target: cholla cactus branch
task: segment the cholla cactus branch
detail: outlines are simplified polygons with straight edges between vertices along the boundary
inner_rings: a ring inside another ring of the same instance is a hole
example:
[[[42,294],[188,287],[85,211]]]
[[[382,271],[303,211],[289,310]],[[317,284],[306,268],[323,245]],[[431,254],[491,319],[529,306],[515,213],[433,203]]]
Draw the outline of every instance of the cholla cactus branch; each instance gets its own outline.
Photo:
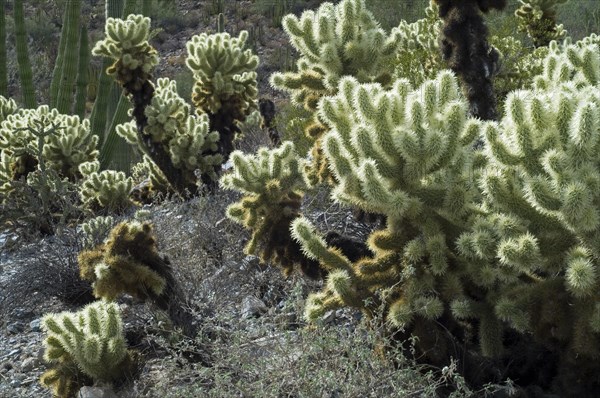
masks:
[[[132,114],[136,122],[140,146],[143,152],[159,167],[172,187],[177,193],[182,194],[187,190],[195,191],[195,186],[188,184],[184,177],[172,163],[167,150],[153,140],[151,135],[145,133],[145,129],[148,124],[148,118],[145,113],[146,108],[150,105],[155,94],[155,89],[150,81],[152,69],[159,63],[156,51],[148,42],[150,19],[141,15],[129,15],[126,20],[108,18],[105,30],[106,38],[96,44],[92,51],[94,55],[108,57],[114,59],[113,65],[107,69],[107,73],[114,75],[116,79],[122,86],[133,103],[133,110]]]

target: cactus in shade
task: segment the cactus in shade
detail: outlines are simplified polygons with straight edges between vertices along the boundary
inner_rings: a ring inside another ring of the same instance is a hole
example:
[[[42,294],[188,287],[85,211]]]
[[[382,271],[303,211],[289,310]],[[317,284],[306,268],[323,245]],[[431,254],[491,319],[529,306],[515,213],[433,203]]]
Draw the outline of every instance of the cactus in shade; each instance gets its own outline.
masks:
[[[535,47],[547,46],[553,40],[558,40],[563,38],[566,34],[562,24],[557,24],[556,6],[566,3],[567,0],[518,0],[522,4],[515,12],[519,25],[519,30],[526,33],[533,41]]]
[[[240,201],[229,206],[226,212],[229,218],[251,230],[252,236],[245,249],[248,254],[259,253],[262,261],[273,261],[280,264],[288,275],[297,263],[306,274],[313,276],[318,275],[318,265],[303,256],[297,243],[292,240],[289,231],[290,222],[298,216],[305,186],[300,169],[300,163],[295,152],[293,143],[288,141],[278,148],[270,150],[262,147],[256,155],[246,155],[237,150],[232,153],[231,158],[234,168],[233,172],[222,177],[221,184],[224,188],[239,191],[245,195]]]
[[[318,100],[322,97],[336,94],[339,80],[345,76],[353,76],[362,82],[378,82],[387,86],[391,81],[392,75],[389,67],[395,56],[395,52],[398,47],[399,32],[395,31],[391,34],[386,34],[365,6],[364,0],[343,0],[339,4],[323,3],[316,11],[306,10],[299,18],[293,15],[284,16],[282,23],[291,43],[300,55],[295,72],[275,73],[271,76],[271,83],[275,88],[289,92],[293,103],[313,112],[313,122],[306,127],[305,133],[315,141],[312,153],[313,159],[310,176],[311,182],[321,181],[327,174],[327,166],[323,161],[320,137],[327,130],[327,126],[317,117],[316,110]]]
[[[79,191],[80,199],[84,206],[92,210],[105,209],[113,211],[117,211],[125,209],[132,204],[129,198],[129,194],[133,186],[133,179],[126,176],[124,172],[120,172],[112,170],[106,170],[100,171],[100,163],[97,161],[83,163],[79,166],[79,170],[83,178],[80,183]]]
[[[256,69],[260,60],[251,49],[244,49],[248,36],[248,31],[241,31],[238,37],[232,37],[227,33],[219,33],[210,35],[204,34],[193,36],[186,46],[188,53],[186,64],[193,74],[195,81],[192,94],[192,100],[198,111],[208,115],[211,129],[219,133],[218,151],[226,161],[233,150],[233,141],[236,134],[240,132],[238,125],[244,122],[247,116],[257,108],[256,104],[258,89]]]
[[[78,389],[91,380],[105,382],[113,382],[126,379],[133,372],[135,365],[134,354],[127,350],[120,312],[117,304],[98,301],[87,306],[78,312],[66,312],[45,315],[42,322],[43,328],[47,334],[44,344],[45,348],[44,359],[55,366],[41,376],[41,383],[45,386],[52,389],[56,397],[74,397]]]
[[[92,282],[94,296],[108,300],[114,300],[120,295],[126,293],[144,300],[150,300],[163,310],[167,311],[171,319],[176,326],[181,327],[187,336],[193,337],[196,332],[193,315],[187,310],[188,305],[178,284],[173,275],[167,257],[161,257],[158,251],[151,223],[123,222],[114,227],[104,243],[91,250],[82,251],[78,257],[81,278]]]

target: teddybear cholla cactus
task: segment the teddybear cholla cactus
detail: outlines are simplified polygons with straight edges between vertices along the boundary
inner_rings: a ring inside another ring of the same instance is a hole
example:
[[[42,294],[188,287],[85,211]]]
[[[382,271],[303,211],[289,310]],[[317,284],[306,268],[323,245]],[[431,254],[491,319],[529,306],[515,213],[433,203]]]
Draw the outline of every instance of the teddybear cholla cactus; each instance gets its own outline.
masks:
[[[299,168],[300,164],[293,144],[288,141],[279,148],[271,150],[262,147],[256,155],[245,155],[238,151],[232,153],[234,172],[223,177],[221,183],[224,188],[240,191],[245,195],[242,200],[229,206],[227,213],[228,217],[252,230],[252,237],[245,249],[247,253],[253,254],[258,251],[263,261],[274,261],[282,266],[286,274],[293,270],[294,265],[299,264],[305,273],[313,276],[318,273],[318,264],[305,258],[301,253],[299,245],[291,239],[289,228],[290,222],[298,216],[305,185]]]
[[[563,38],[566,33],[562,24],[557,25],[556,20],[556,7],[564,3],[568,0],[520,0],[521,6],[514,12],[519,22],[519,30],[526,32],[533,41],[536,47],[546,46],[553,40],[557,40]]]
[[[169,155],[173,165],[180,170],[187,185],[192,187],[196,182],[195,170],[199,170],[205,182],[217,180],[217,171],[222,163],[224,157],[218,153],[219,132],[209,130],[209,118],[206,114],[194,115],[190,106],[177,94],[175,81],[164,78],[157,80],[156,90],[150,104],[145,109],[147,124],[143,132],[149,136],[154,143],[161,145]],[[127,123],[116,127],[118,134],[126,139],[130,144],[141,145],[134,123]],[[152,181],[164,181],[165,177],[154,168],[154,173],[149,174]],[[150,161],[147,156],[145,161]]]
[[[105,27],[106,38],[96,44],[92,51],[94,56],[105,56],[115,60],[114,64],[107,70],[108,74],[113,75],[124,86],[133,84],[132,90],[141,89],[141,83],[149,78],[150,73],[158,63],[158,57],[156,51],[148,42],[150,26],[150,19],[141,15],[130,14],[126,20],[114,18],[108,18]]]
[[[220,137],[218,143],[218,151],[226,161],[233,150],[233,140],[239,131],[238,124],[244,122],[246,118],[256,107],[256,100],[258,91],[256,69],[260,59],[249,49],[244,49],[248,36],[248,31],[241,31],[237,38],[231,36],[227,33],[220,33],[209,35],[204,33],[193,37],[187,44],[188,56],[186,60],[187,67],[193,72],[195,82],[192,94],[192,100],[199,112],[206,113],[209,117],[211,129],[218,131]]]
[[[196,330],[193,316],[187,308],[189,306],[170,268],[168,259],[159,255],[151,224],[146,222],[122,222],[113,228],[105,242],[93,249],[81,252],[78,257],[81,278],[92,282],[94,296],[108,300],[113,300],[121,294],[126,293],[145,300],[150,300],[163,310],[167,311],[175,326],[181,327],[187,336],[194,337]]]
[[[304,218],[293,223],[293,233],[310,257],[319,261],[330,273],[326,290],[311,297],[306,309],[306,318],[314,320],[327,311],[346,304],[369,312],[383,300],[386,306],[388,320],[399,327],[406,327],[418,317],[433,321],[443,313],[443,301],[462,290],[455,265],[450,263],[447,255],[454,231],[447,231],[446,225],[450,222],[464,224],[470,211],[471,201],[477,197],[474,181],[474,161],[471,146],[479,131],[479,122],[466,119],[467,105],[460,97],[455,78],[448,72],[441,72],[435,81],[428,81],[415,91],[406,80],[398,80],[389,91],[376,84],[361,84],[354,78],[346,77],[339,82],[338,96],[322,99],[319,114],[333,129],[324,136],[324,152],[337,183],[332,194],[337,202],[387,216],[387,228],[372,235],[367,243],[375,256],[353,263],[336,249],[328,247]],[[370,308],[365,307],[364,300],[373,299]]]
[[[120,294],[127,293],[137,297],[145,299],[159,296],[164,290],[166,283],[165,276],[169,271],[167,265],[157,252],[155,238],[153,237],[151,224],[145,223],[130,223],[124,222],[117,225],[112,231],[104,244],[92,250],[81,252],[78,258],[80,267],[81,278],[92,282],[94,296],[113,301]]]
[[[93,210],[97,210],[101,208],[113,211],[120,211],[130,206],[129,194],[133,185],[133,181],[131,177],[126,177],[125,173],[112,170],[106,170],[100,171],[100,164],[98,161],[82,163],[79,167],[79,171],[83,177],[79,192],[81,200],[84,206]]]
[[[398,46],[400,34],[398,30],[388,35],[379,25],[371,13],[366,9],[364,0],[343,0],[338,4],[324,3],[315,11],[307,10],[299,18],[293,15],[287,15],[282,22],[291,43],[300,55],[297,64],[297,72],[274,73],[271,78],[271,84],[276,88],[290,92],[292,103],[313,112],[313,122],[306,127],[305,133],[315,141],[312,152],[313,162],[309,176],[311,184],[323,180],[327,173],[327,165],[323,161],[320,137],[328,128],[315,114],[319,98],[336,94],[339,80],[345,76],[353,76],[361,82],[379,82],[385,85],[389,84],[392,79],[390,68]]]
[[[387,215],[387,228],[373,233],[367,242],[374,256],[351,262],[335,248],[329,248],[305,219],[295,220],[292,231],[307,253],[330,271],[326,288],[309,299],[305,316],[314,320],[328,310],[347,305],[360,308],[368,314],[383,303],[388,321],[399,327],[433,328],[435,319],[471,321],[478,327],[478,338],[483,355],[500,356],[503,352],[503,331],[506,326],[532,335],[537,341],[558,354],[565,370],[573,360],[581,371],[582,359],[600,356],[600,302],[597,258],[600,254],[600,213],[598,209],[600,186],[600,98],[597,81],[600,74],[600,50],[597,44],[569,45],[546,59],[546,73],[536,79],[539,89],[513,92],[507,99],[505,115],[499,123],[465,119],[466,105],[458,95],[454,79],[446,71],[414,92],[401,80],[389,92],[376,85],[361,84],[350,78],[341,81],[338,96],[322,100],[319,115],[334,128],[324,136],[324,151],[337,182],[332,194],[336,201]],[[469,147],[480,130],[486,134],[485,151],[474,151]],[[548,82],[560,65],[562,81]]]
[[[94,381],[112,382],[124,379],[132,373],[134,362],[126,347],[119,308],[117,304],[98,301],[87,306],[77,313],[66,312],[45,315],[43,319],[43,329],[48,333],[44,343],[46,348],[44,358],[48,362],[57,366],[43,374],[41,378],[42,384],[52,389],[56,397],[72,397],[85,381],[79,382],[75,379],[79,370]]]
[[[55,109],[50,110],[48,106],[41,106],[36,109],[24,109],[8,116],[0,125],[0,191],[7,193],[12,190],[11,181],[17,180],[37,170],[39,163],[43,160],[44,168],[51,169],[57,173],[60,178],[64,178],[74,181],[81,176],[78,168],[83,162],[96,160],[98,153],[96,146],[99,139],[89,131],[89,122],[76,116],[62,115]]]
[[[598,190],[600,186],[600,159],[597,154],[600,147],[600,96],[597,89],[600,76],[600,49],[597,44],[566,46],[562,53],[550,55],[546,61],[545,75],[535,80],[541,86],[549,89],[512,93],[507,100],[506,115],[499,125],[489,125],[486,130],[489,147],[490,164],[482,180],[483,191],[493,208],[508,214],[511,228],[496,230],[498,245],[484,245],[471,234],[464,235],[460,242],[462,250],[482,262],[491,263],[490,254],[495,252],[504,274],[510,274],[513,269],[522,280],[526,274],[531,279],[525,286],[511,278],[503,293],[494,304],[497,315],[517,329],[532,332],[542,341],[558,340],[568,342],[570,349],[582,356],[600,356],[600,302],[597,258],[600,254],[600,218]],[[548,79],[558,73],[562,78],[552,84]],[[484,226],[479,233],[490,235],[489,226]]]

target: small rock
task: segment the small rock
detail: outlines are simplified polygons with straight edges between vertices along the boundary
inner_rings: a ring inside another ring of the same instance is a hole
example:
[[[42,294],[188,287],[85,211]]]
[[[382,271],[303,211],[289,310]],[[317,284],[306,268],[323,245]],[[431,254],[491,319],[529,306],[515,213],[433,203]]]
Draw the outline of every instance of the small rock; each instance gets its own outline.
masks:
[[[15,318],[20,319],[28,318],[29,317],[33,316],[33,312],[22,308],[17,308],[13,310],[12,314]]]
[[[6,331],[10,334],[18,334],[24,331],[25,327],[23,323],[19,322],[14,322],[7,326]]]
[[[6,356],[6,357],[10,357],[19,355],[20,354],[22,350],[19,348],[18,348],[10,351]]]
[[[41,319],[38,318],[30,322],[29,325],[30,329],[34,332],[40,332],[41,330]]]
[[[37,359],[29,357],[31,358],[27,358],[22,362],[21,366],[21,370],[24,374],[25,373],[32,371],[36,366],[36,360]]]
[[[106,387],[95,387],[85,386],[80,389],[78,393],[77,398],[117,398],[114,392],[110,388]]]
[[[242,261],[240,268],[241,271],[248,271],[254,269],[260,269],[260,260],[257,256],[251,255],[247,255]]]
[[[241,314],[243,318],[248,318],[255,317],[259,316],[264,313],[268,310],[266,306],[263,301],[253,296],[247,296],[242,300],[242,305]]]
[[[336,317],[336,311],[332,310],[330,310],[323,315],[322,320],[323,323],[328,324],[332,322]]]

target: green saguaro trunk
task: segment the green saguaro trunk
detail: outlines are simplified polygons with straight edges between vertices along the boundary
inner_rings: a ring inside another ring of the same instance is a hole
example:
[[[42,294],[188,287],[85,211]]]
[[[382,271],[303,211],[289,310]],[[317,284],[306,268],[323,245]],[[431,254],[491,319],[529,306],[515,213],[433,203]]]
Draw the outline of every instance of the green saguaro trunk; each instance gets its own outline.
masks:
[[[16,51],[17,55],[18,71],[21,82],[22,95],[23,103],[26,108],[35,108],[37,104],[33,85],[32,70],[28,52],[27,39],[27,35],[25,25],[23,6],[23,0],[14,0],[14,15],[15,33]]]
[[[8,86],[7,67],[6,37],[5,9],[5,0],[0,0],[0,95],[8,98]]]

